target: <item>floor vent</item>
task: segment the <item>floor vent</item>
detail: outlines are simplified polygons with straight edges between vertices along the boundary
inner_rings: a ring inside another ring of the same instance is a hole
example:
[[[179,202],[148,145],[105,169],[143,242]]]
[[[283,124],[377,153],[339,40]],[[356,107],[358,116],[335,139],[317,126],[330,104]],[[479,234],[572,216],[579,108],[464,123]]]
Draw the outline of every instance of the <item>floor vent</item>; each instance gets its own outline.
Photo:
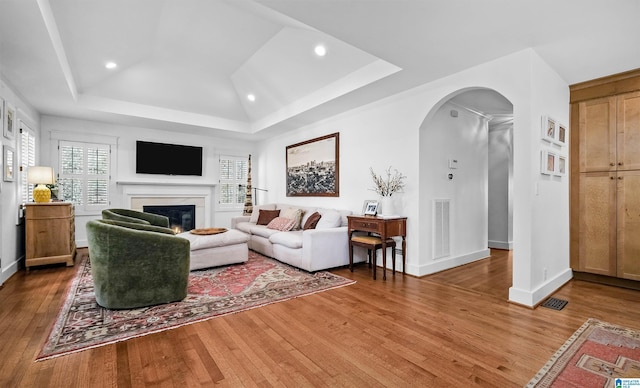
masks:
[[[567,305],[568,301],[555,298],[552,297],[548,299],[541,305],[544,307],[549,308],[555,310],[561,310]]]

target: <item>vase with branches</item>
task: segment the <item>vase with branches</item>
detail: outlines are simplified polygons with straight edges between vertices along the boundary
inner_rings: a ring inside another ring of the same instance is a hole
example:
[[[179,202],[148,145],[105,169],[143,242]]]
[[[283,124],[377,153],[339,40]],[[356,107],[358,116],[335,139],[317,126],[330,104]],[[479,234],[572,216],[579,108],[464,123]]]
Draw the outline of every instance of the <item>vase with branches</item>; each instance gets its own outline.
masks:
[[[370,172],[374,185],[370,190],[375,191],[380,197],[382,206],[381,213],[383,215],[393,215],[393,203],[391,198],[393,194],[404,191],[406,176],[390,166],[389,167],[384,174],[379,175],[374,172],[373,168],[370,167]]]
[[[396,169],[392,169],[390,165],[385,174],[377,175],[370,166],[370,173],[374,183],[374,187],[369,190],[376,192],[381,197],[389,197],[398,192],[402,192],[405,186],[405,181],[406,177]]]

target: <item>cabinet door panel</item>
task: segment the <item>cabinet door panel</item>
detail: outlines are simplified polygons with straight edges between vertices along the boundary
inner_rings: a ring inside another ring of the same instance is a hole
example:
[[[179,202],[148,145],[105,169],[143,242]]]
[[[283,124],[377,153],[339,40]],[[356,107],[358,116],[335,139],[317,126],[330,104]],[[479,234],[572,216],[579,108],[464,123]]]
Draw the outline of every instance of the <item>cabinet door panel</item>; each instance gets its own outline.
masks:
[[[580,187],[580,218],[579,234],[580,238],[579,255],[579,271],[612,276],[616,276],[616,184],[615,173],[603,172],[581,174]]]
[[[580,172],[607,171],[612,171],[616,169],[616,101],[615,97],[609,97],[580,103],[579,111],[580,113],[579,123],[580,153]]]
[[[618,112],[617,117],[617,156],[618,170],[636,170],[640,169],[640,91],[619,96],[617,102],[617,108]]]
[[[617,238],[618,242],[617,269],[617,276],[628,279],[636,280],[640,280],[640,171],[628,171],[626,172],[618,172],[618,181],[617,203],[618,213]]]

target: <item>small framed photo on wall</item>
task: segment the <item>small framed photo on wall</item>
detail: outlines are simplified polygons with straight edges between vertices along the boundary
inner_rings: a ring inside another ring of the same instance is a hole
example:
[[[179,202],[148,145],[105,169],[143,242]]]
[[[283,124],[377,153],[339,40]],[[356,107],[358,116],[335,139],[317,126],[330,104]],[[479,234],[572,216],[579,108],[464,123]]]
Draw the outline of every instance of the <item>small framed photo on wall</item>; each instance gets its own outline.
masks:
[[[562,146],[566,145],[567,143],[568,137],[568,133],[567,126],[563,124],[559,124],[558,126],[556,143]]]
[[[556,167],[554,174],[554,175],[559,176],[564,176],[566,175],[567,163],[567,157],[562,155],[557,156]]]
[[[542,116],[542,139],[552,143],[556,142],[556,134],[557,130],[556,126],[557,126],[556,120],[548,116]]]
[[[4,101],[3,105],[4,109],[3,120],[3,136],[9,139],[14,139],[15,130],[16,122],[15,124],[16,116],[16,112],[14,107]]]
[[[543,150],[541,153],[541,173],[545,175],[553,175],[556,170],[557,158],[557,154],[551,151]]]

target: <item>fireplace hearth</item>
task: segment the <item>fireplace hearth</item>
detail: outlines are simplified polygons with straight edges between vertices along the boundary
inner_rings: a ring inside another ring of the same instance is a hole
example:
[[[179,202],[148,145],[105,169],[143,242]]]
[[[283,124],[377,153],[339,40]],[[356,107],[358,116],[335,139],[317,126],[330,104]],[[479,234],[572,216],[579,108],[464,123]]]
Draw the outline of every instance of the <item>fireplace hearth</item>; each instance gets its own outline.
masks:
[[[170,228],[177,233],[188,231],[194,229],[196,224],[196,205],[143,205],[143,211],[146,212],[165,216],[169,218]]]

